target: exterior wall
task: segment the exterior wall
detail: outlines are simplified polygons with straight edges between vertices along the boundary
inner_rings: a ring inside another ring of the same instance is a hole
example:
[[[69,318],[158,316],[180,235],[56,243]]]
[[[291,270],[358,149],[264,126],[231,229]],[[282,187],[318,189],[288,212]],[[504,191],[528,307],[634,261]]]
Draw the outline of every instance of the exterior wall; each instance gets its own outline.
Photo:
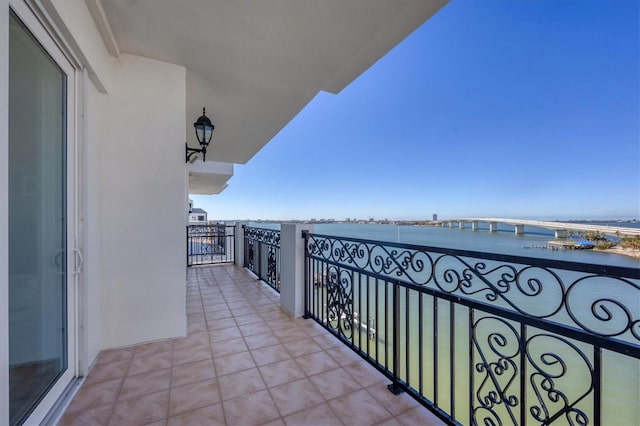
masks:
[[[108,140],[101,147],[101,278],[102,348],[118,347],[168,337],[186,335],[186,312],[184,207],[186,188],[184,154],[185,110],[185,68],[131,55],[122,55],[114,65],[108,100]]]
[[[61,33],[60,36],[64,37],[65,41],[77,56],[79,61],[89,70],[89,76],[94,85],[102,92],[109,90],[111,58],[96,27],[85,0],[40,0],[40,2],[47,11]]]
[[[102,203],[99,189],[101,185],[100,165],[101,159],[101,148],[108,138],[106,122],[108,115],[106,108],[107,96],[100,93],[91,82],[84,80],[86,108],[84,112],[85,128],[83,165],[82,194],[83,201],[82,234],[82,250],[84,257],[82,283],[85,293],[82,301],[84,310],[83,319],[85,323],[83,336],[86,354],[84,369],[90,365],[102,348],[101,335],[101,236],[101,221]]]

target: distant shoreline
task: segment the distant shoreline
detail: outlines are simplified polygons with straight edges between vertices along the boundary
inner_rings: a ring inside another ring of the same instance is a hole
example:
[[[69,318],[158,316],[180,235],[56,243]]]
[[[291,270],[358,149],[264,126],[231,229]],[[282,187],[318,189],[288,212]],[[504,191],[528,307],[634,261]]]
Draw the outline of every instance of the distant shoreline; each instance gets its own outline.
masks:
[[[630,257],[637,259],[640,259],[640,250],[631,248],[627,248],[616,246],[611,248],[605,249],[599,249],[595,248],[592,250],[596,251],[606,253],[622,255]]]

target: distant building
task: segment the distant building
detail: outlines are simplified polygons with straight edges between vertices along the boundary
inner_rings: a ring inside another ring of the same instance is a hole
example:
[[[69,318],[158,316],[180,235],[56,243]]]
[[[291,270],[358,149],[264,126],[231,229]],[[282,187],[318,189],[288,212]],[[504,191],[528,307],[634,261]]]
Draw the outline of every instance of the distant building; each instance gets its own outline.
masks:
[[[207,212],[200,208],[192,208],[190,213],[189,216],[189,224],[195,225],[200,224],[206,224],[207,222]]]

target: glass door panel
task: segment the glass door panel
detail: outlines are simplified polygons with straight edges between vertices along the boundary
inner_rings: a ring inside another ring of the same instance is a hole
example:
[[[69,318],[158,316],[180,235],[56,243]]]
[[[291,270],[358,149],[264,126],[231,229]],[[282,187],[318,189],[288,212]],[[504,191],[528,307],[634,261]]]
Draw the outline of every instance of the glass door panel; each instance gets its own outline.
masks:
[[[67,243],[66,86],[67,77],[16,16],[12,13],[10,18],[9,39],[9,333],[10,423],[17,424],[23,422],[68,367],[67,333]]]

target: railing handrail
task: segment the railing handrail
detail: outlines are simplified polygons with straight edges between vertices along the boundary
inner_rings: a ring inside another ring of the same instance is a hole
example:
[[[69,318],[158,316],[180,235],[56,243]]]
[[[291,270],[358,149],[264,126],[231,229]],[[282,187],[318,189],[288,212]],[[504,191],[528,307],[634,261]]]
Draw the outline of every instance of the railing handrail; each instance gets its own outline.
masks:
[[[640,268],[626,267],[596,264],[531,257],[473,251],[430,246],[365,239],[354,237],[311,233],[307,231],[302,231],[303,236],[307,235],[311,237],[326,238],[368,244],[384,245],[390,247],[430,252],[461,257],[471,257],[485,260],[505,262],[526,265],[533,263],[540,266],[557,269],[611,276],[622,278],[640,279]]]
[[[640,296],[640,269],[489,253],[303,232],[305,259],[305,317],[311,317],[393,381],[388,387],[394,393],[406,391],[448,423],[457,424],[468,416],[468,423],[479,424],[483,421],[551,424],[562,417],[580,424],[602,424],[604,393],[617,385],[616,378],[622,371],[606,377],[603,373],[621,354],[639,366],[640,354],[640,312],[637,301]],[[469,381],[462,388],[467,395],[458,398],[453,385],[466,375]],[[423,380],[432,380],[431,384],[423,388]],[[628,395],[629,387],[621,389]]]
[[[245,238],[252,239],[273,247],[280,248],[280,235],[281,231],[278,229],[274,229],[255,227],[244,225],[243,226]],[[247,236],[247,230],[250,230],[255,234]],[[272,238],[259,238],[265,235],[268,235]]]
[[[610,337],[605,337],[594,334],[582,329],[547,319],[542,319],[526,315],[518,312],[470,298],[440,291],[433,288],[391,279],[387,276],[348,265],[311,255],[307,255],[309,259],[315,259],[369,277],[392,282],[398,286],[434,296],[444,300],[516,321],[547,331],[559,334],[587,343],[599,346],[605,349],[640,359],[640,345]]]

